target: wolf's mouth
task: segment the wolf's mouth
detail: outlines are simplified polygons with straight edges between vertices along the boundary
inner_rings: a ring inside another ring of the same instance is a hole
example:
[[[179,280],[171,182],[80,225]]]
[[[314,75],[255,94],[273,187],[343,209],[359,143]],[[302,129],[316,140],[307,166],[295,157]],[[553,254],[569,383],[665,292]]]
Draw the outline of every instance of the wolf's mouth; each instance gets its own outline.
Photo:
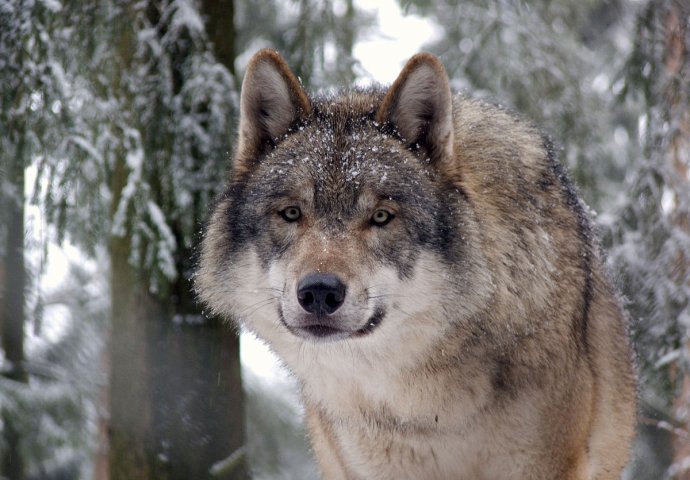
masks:
[[[292,333],[299,337],[311,339],[319,339],[333,341],[343,339],[350,337],[362,337],[368,335],[380,325],[385,315],[385,309],[382,307],[376,307],[373,314],[362,328],[355,331],[337,327],[331,323],[314,323],[302,326],[292,326],[287,323],[284,317],[282,309],[279,306],[279,318],[281,322]]]
[[[301,330],[305,332],[314,337],[321,338],[333,336],[340,334],[347,333],[344,331],[330,326],[317,324],[304,327],[297,327]]]
[[[355,336],[362,336],[366,335],[370,333],[377,328],[383,319],[385,315],[385,309],[382,307],[376,307],[374,313],[367,322],[365,326],[355,332]]]

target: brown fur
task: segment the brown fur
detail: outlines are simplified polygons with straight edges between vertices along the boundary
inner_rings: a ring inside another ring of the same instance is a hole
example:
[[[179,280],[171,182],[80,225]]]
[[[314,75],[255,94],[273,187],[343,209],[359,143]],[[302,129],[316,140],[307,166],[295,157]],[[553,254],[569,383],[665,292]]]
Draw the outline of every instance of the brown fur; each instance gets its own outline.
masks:
[[[240,139],[231,186],[209,222],[197,283],[201,298],[218,313],[229,315],[269,343],[300,380],[311,440],[324,477],[330,479],[617,479],[626,463],[635,420],[634,377],[624,315],[602,267],[586,213],[548,141],[538,131],[505,111],[461,96],[452,97],[443,65],[429,53],[414,56],[388,91],[354,92],[331,99],[309,99],[275,51],[261,51],[253,58],[243,85]],[[315,321],[296,302],[299,281],[314,272],[334,274],[347,285],[347,298],[341,309],[319,321],[339,332],[332,341],[323,341],[304,332]],[[372,213],[383,209],[395,216],[385,227],[372,226]],[[291,205],[300,207],[300,220],[289,224],[278,215]],[[265,119],[257,113],[277,105]],[[401,195],[380,195],[381,191],[402,191]],[[283,189],[277,200],[265,200]]]

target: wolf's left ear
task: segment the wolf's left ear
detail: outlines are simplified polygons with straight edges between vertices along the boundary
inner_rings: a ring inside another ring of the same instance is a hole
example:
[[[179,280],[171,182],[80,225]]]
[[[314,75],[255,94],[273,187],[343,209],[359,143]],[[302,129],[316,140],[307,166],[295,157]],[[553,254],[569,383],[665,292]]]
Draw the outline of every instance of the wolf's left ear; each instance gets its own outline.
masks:
[[[235,175],[249,171],[263,151],[276,143],[278,139],[284,135],[295,121],[309,114],[311,110],[310,102],[301,85],[278,52],[270,49],[263,49],[256,53],[250,61],[242,85],[240,103],[239,142],[234,161],[233,170]]]
[[[377,113],[377,121],[383,124],[388,123],[392,124],[400,135],[409,146],[417,144],[426,149],[433,163],[451,160],[453,152],[452,96],[446,71],[440,62],[434,55],[427,53],[418,53],[408,61],[402,71],[388,91]]]

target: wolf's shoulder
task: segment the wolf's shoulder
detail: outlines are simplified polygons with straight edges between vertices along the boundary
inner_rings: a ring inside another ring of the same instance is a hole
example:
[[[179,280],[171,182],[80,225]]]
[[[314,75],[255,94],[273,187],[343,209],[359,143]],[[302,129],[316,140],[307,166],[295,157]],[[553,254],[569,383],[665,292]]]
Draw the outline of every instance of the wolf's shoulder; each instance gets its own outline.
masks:
[[[521,153],[532,154],[540,152],[545,153],[546,144],[550,141],[548,135],[533,123],[517,113],[500,105],[493,104],[486,101],[469,97],[463,94],[456,94],[453,98],[453,113],[455,144],[461,151],[469,151],[480,150],[486,153],[491,153],[503,160],[515,160],[521,158]],[[511,158],[505,158],[507,154]]]
[[[466,175],[477,178],[482,184],[489,183],[496,188],[505,187],[509,190],[531,188],[544,181],[545,177],[556,183],[561,182],[556,178],[561,170],[550,136],[535,124],[512,110],[461,94],[453,96],[454,160]]]

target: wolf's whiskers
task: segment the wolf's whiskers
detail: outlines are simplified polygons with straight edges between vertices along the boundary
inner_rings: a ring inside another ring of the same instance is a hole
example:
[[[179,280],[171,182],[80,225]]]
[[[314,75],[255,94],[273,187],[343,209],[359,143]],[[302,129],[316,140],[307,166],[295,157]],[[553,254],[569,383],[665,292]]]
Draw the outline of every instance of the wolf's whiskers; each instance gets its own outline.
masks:
[[[262,308],[263,308],[272,304],[276,301],[276,298],[272,297],[270,298],[265,298],[246,307],[241,311],[238,314],[239,317],[251,316],[252,315]]]

